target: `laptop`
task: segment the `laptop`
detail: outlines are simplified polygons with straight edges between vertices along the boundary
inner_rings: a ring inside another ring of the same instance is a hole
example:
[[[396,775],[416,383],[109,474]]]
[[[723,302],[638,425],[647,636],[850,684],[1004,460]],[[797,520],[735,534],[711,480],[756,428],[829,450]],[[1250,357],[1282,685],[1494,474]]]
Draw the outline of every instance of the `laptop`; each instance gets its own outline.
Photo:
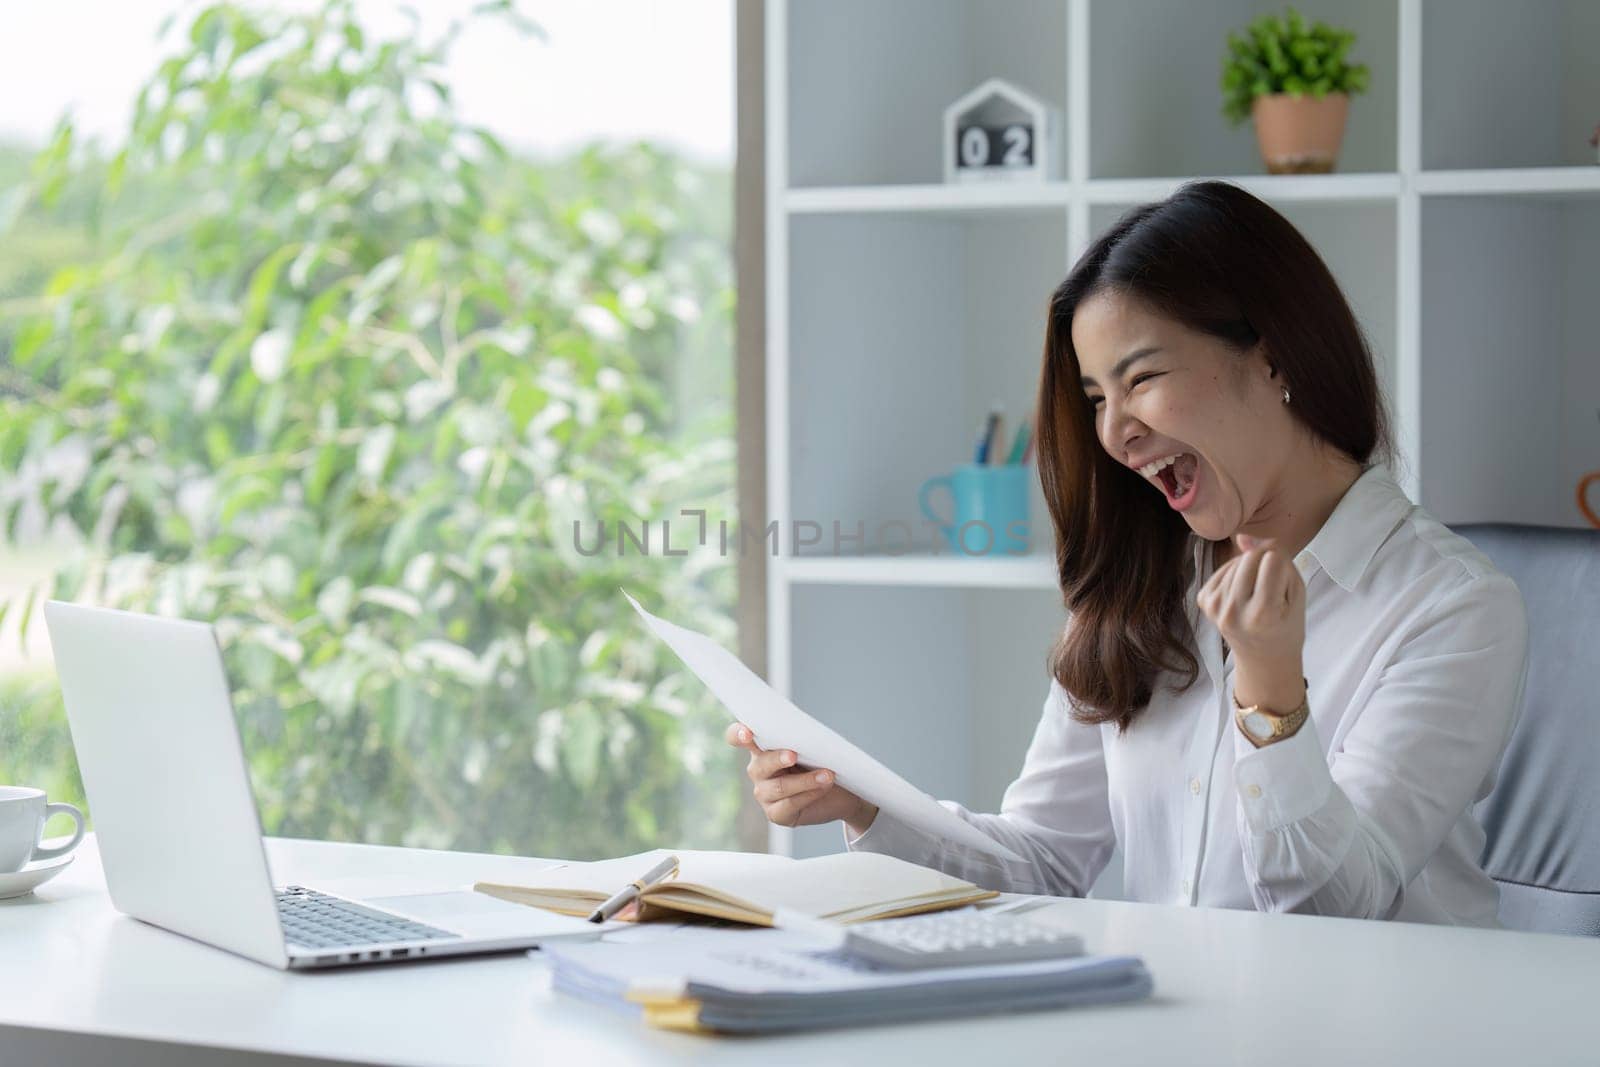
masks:
[[[389,894],[377,900],[357,899],[301,886],[273,886],[218,642],[210,624],[51,601],[44,610],[79,766],[93,817],[108,889],[115,908],[145,922],[274,967],[304,969],[527,949],[554,940],[590,940],[612,927],[508,902],[467,890]]]

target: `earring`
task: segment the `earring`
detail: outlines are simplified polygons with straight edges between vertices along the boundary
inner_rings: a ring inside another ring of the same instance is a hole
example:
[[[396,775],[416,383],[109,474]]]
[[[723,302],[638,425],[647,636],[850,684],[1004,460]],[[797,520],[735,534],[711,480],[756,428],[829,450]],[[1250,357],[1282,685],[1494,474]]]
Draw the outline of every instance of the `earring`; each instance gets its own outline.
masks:
[[[1288,404],[1290,401],[1290,391],[1286,386],[1282,388],[1282,397],[1283,403]]]

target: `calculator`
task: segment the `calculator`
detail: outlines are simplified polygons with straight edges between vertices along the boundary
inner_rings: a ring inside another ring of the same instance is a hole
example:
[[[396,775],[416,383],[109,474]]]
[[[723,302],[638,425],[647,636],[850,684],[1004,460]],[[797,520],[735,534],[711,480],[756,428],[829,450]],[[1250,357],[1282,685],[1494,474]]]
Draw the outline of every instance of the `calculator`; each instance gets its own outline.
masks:
[[[894,969],[990,965],[1082,955],[1082,939],[1076,935],[1034,922],[1021,916],[964,909],[873,921],[847,926],[842,950],[853,957]]]

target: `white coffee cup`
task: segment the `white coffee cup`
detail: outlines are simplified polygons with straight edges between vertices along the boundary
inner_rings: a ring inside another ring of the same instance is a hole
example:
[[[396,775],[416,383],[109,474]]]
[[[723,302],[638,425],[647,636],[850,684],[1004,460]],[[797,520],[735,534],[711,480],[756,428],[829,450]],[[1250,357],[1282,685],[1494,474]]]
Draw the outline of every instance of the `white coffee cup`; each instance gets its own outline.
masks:
[[[0,873],[16,872],[32,861],[61,856],[69,852],[81,842],[85,831],[85,820],[81,811],[72,805],[64,803],[47,803],[45,791],[33,788],[16,786],[0,786]],[[45,847],[40,844],[45,822],[56,814],[68,814],[77,822],[71,841],[61,846]]]

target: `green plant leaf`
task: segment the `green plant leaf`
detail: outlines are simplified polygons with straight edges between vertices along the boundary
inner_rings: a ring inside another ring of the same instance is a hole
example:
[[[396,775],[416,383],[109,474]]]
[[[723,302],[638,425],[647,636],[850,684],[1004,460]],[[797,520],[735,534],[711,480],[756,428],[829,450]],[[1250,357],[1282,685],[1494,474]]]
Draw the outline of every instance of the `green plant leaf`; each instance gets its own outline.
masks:
[[[1308,26],[1305,19],[1292,6],[1281,16],[1268,13],[1251,20],[1242,33],[1229,33],[1219,86],[1223,91],[1223,114],[1236,125],[1249,117],[1253,98],[1279,92],[1322,95],[1329,91],[1360,92],[1367,90],[1366,68],[1349,67],[1343,57],[1356,38],[1354,34],[1317,22]]]

